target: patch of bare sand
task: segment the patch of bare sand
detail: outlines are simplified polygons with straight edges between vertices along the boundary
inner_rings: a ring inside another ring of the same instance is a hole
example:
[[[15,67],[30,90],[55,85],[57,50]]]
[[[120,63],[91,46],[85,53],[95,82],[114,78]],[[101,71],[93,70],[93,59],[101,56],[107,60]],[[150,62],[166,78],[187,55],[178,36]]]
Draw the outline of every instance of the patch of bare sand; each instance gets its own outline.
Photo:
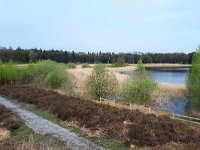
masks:
[[[10,131],[4,128],[0,128],[0,141],[2,141],[6,139],[10,136]]]

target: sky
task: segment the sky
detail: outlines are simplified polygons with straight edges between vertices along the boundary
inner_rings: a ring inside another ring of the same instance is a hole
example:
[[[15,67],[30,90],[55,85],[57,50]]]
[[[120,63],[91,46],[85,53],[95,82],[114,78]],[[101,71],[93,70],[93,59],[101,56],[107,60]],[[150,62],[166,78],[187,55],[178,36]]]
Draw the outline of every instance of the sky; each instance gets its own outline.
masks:
[[[183,52],[188,53],[194,51],[200,43],[200,0],[0,0],[0,46],[17,48],[19,46],[22,48],[33,48],[35,47],[45,49],[60,49],[69,51],[84,52],[134,52],[138,51],[143,52],[160,52],[164,53],[171,52]]]

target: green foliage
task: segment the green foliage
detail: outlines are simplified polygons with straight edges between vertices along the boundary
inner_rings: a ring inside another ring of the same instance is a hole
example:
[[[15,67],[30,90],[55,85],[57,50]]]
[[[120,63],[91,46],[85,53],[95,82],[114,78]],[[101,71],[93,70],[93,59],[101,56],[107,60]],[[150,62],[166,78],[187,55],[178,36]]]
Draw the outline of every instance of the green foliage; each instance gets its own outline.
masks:
[[[13,84],[11,83],[17,79],[17,69],[15,65],[11,62],[4,64],[3,65],[0,61],[0,84],[5,84],[9,83],[7,84]]]
[[[87,89],[87,93],[90,98],[95,99],[102,97],[103,98],[107,98],[114,95],[117,89],[117,85],[118,85],[117,81],[114,75],[114,74],[111,73],[107,71],[105,65],[98,64],[100,65],[95,65],[92,73],[89,77],[86,82],[86,88],[84,89]]]
[[[75,68],[76,68],[76,64],[74,63],[69,63],[68,62],[67,67],[72,69]]]
[[[35,62],[36,61],[37,53],[35,53],[35,52],[31,50],[30,52],[29,50],[29,54],[28,54],[30,62]]]
[[[128,66],[128,64],[123,62],[114,62],[116,63],[112,63],[110,67],[121,67]]]
[[[137,70],[135,72],[135,78],[138,79],[144,79],[149,78],[149,76],[142,62],[142,60],[139,60],[137,64]]]
[[[157,85],[155,81],[151,79],[142,63],[142,62],[143,61],[139,60],[137,65],[137,69],[135,72],[135,73],[134,77],[129,80],[124,84],[123,83],[122,90],[122,96],[125,101],[138,104],[150,104],[152,99],[151,98],[152,94],[156,89]]]
[[[90,67],[88,63],[83,63],[82,66],[82,68],[89,68]]]
[[[34,70],[34,65],[33,64],[29,64],[27,67],[23,68],[19,68],[18,71],[18,80],[17,78],[18,83],[23,84],[27,84],[31,83],[34,79],[35,75]]]
[[[68,82],[68,74],[66,70],[66,68],[64,64],[57,63],[53,61],[49,60],[44,60],[46,61],[40,61],[37,63],[33,65],[28,65],[28,67],[26,68],[21,68],[19,72],[19,79],[20,83],[26,83],[24,84],[31,83],[32,83],[38,86],[51,88],[54,89],[65,87]]]
[[[191,72],[188,73],[187,85],[188,95],[189,96],[189,100],[191,107],[195,108],[200,109],[200,47],[198,47],[195,54],[193,55],[192,68]]]
[[[33,73],[35,74],[34,81],[37,85],[44,86],[51,88],[61,88],[66,83],[68,78],[68,74],[67,74],[65,66],[62,64],[60,64],[50,60],[45,60],[47,61],[41,61],[36,64],[33,69]]]
[[[129,65],[125,62],[125,58],[122,56],[121,56],[117,58],[117,61],[111,64],[111,67],[123,67]]]

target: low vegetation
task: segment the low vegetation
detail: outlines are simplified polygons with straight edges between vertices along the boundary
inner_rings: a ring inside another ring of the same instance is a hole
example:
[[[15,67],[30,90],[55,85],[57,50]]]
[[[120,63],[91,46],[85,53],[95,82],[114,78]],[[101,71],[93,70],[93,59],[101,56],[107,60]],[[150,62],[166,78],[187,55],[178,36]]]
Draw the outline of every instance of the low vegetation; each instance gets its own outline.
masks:
[[[1,137],[4,134],[1,134],[1,130],[0,131],[0,149],[3,150],[50,150],[58,150],[56,149],[62,150],[67,149],[66,145],[52,138],[49,138],[49,137],[36,134],[23,123],[22,120],[20,120],[8,109],[1,105],[0,106],[0,129],[2,129],[7,130],[9,131],[9,135],[5,137]]]
[[[144,114],[138,111],[123,109],[112,107],[108,105],[98,104],[91,101],[86,100],[79,98],[61,95],[55,92],[40,89],[28,86],[13,86],[0,86],[0,94],[16,99],[23,102],[34,104],[40,108],[45,109],[50,111],[64,121],[74,122],[80,127],[84,127],[92,132],[97,132],[101,133],[101,136],[111,137],[113,138],[120,139],[125,142],[128,146],[133,145],[140,147],[162,145],[171,142],[179,143],[188,145],[189,144],[194,146],[199,145],[200,133],[195,127],[191,127],[177,120],[173,120],[166,116],[157,116],[150,114]]]
[[[117,62],[113,63],[109,66],[112,67],[121,67],[128,66],[128,64],[124,62]]]
[[[14,114],[8,109],[1,105],[0,106],[0,128],[4,128],[12,132],[13,131],[19,128],[20,126],[20,125],[16,120],[16,118]]]
[[[17,69],[15,65],[11,62],[3,64],[0,62],[0,85],[3,84],[12,84],[15,80],[16,82],[17,76]]]
[[[88,63],[84,63],[80,66],[82,66],[82,68],[89,68],[90,67]]]
[[[196,52],[193,57],[192,68],[191,73],[190,71],[188,75],[187,86],[189,99],[190,105],[191,107],[196,109],[200,110],[200,46],[196,51]]]
[[[152,79],[150,77],[146,71],[145,67],[143,65],[141,60],[140,60],[137,65],[137,69],[135,72],[134,76],[125,83],[122,87],[122,95],[123,99],[127,102],[139,104],[150,104],[152,99],[152,97],[151,97],[154,91],[155,93],[157,86],[156,82]]]
[[[76,64],[74,63],[69,63],[68,62],[67,67],[71,69],[76,68]]]
[[[49,60],[44,60],[46,61],[40,61],[35,64],[31,64],[29,65],[25,68],[20,68],[19,71],[19,75],[18,79],[19,83],[26,84],[33,84],[39,87],[45,87],[53,89],[64,88],[68,88],[70,83],[69,76],[66,70],[66,68],[64,64],[57,63],[53,61]]]
[[[86,90],[85,95],[91,99],[99,99],[100,97],[105,98],[111,97],[115,95],[116,93],[118,84],[116,78],[112,73],[107,70],[105,65],[97,64],[99,65],[95,65],[92,73],[88,78],[86,82],[85,88]]]

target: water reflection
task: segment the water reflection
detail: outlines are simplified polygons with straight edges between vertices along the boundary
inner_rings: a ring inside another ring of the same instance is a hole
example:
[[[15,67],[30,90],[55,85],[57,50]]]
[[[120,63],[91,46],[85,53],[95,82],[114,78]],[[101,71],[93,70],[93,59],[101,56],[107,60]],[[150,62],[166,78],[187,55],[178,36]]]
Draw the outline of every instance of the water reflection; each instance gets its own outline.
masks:
[[[162,110],[167,112],[181,115],[185,115],[187,106],[188,105],[188,101],[186,100],[174,99],[172,100],[171,100],[167,103],[160,103],[155,105],[155,108],[159,110]]]

